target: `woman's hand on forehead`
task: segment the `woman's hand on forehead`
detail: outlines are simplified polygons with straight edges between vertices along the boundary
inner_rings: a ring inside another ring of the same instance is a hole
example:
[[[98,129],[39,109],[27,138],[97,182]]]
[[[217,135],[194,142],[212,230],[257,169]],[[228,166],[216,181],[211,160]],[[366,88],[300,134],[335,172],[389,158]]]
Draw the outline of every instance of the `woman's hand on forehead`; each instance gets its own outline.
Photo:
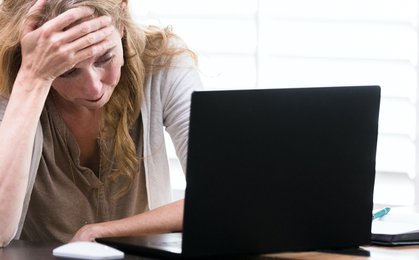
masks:
[[[99,54],[112,47],[116,44],[110,40],[110,36],[116,28],[112,25],[112,18],[105,16],[95,17],[93,9],[83,6],[70,9],[66,11],[37,28],[35,28],[36,21],[30,19],[32,19],[42,12],[42,6],[45,0],[38,0],[34,6],[30,9],[28,18],[25,25],[21,39],[22,55],[22,68],[26,72],[32,74],[32,77],[38,77],[51,82],[56,78],[66,71],[74,67],[74,65]]]

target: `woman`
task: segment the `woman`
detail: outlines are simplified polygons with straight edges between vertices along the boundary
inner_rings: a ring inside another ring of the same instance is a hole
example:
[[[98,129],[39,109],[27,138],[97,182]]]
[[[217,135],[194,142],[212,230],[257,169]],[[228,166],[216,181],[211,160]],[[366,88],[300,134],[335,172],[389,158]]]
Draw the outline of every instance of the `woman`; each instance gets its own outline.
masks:
[[[1,65],[0,70],[0,216],[0,245],[5,246],[14,238],[30,240],[54,240],[64,242],[72,240],[91,240],[105,236],[125,236],[182,230],[183,200],[171,202],[169,174],[163,132],[165,128],[171,136],[182,164],[185,168],[188,130],[190,93],[202,86],[195,66],[194,55],[169,30],[150,27],[136,27],[127,11],[127,0],[3,0],[0,6],[1,41],[0,48]]]

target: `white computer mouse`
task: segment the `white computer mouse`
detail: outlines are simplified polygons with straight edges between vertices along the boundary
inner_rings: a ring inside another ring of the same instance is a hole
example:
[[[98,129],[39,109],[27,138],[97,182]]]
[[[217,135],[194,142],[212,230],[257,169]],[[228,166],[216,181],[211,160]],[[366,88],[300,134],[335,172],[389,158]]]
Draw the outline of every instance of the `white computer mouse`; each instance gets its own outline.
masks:
[[[103,244],[95,242],[81,241],[72,242],[65,244],[53,249],[53,255],[57,257],[69,258],[80,259],[120,259],[124,258],[124,253],[121,251]]]

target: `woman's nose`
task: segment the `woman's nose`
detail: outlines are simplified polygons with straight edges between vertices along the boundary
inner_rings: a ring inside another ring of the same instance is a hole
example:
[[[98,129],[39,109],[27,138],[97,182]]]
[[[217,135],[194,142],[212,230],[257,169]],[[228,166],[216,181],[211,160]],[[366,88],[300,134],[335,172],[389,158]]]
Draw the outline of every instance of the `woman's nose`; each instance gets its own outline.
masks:
[[[99,98],[102,93],[102,85],[100,72],[96,71],[93,68],[86,73],[87,74],[85,78],[86,81],[84,82],[86,94],[89,95],[89,99],[94,99]]]

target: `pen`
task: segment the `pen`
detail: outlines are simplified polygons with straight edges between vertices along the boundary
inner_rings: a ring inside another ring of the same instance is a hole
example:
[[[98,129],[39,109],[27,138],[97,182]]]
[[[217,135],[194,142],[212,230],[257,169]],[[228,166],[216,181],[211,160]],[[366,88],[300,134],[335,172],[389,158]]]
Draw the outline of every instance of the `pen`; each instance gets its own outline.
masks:
[[[387,214],[388,214],[388,213],[390,210],[391,209],[387,207],[385,208],[384,208],[380,210],[372,215],[372,220],[375,220],[381,218]]]

